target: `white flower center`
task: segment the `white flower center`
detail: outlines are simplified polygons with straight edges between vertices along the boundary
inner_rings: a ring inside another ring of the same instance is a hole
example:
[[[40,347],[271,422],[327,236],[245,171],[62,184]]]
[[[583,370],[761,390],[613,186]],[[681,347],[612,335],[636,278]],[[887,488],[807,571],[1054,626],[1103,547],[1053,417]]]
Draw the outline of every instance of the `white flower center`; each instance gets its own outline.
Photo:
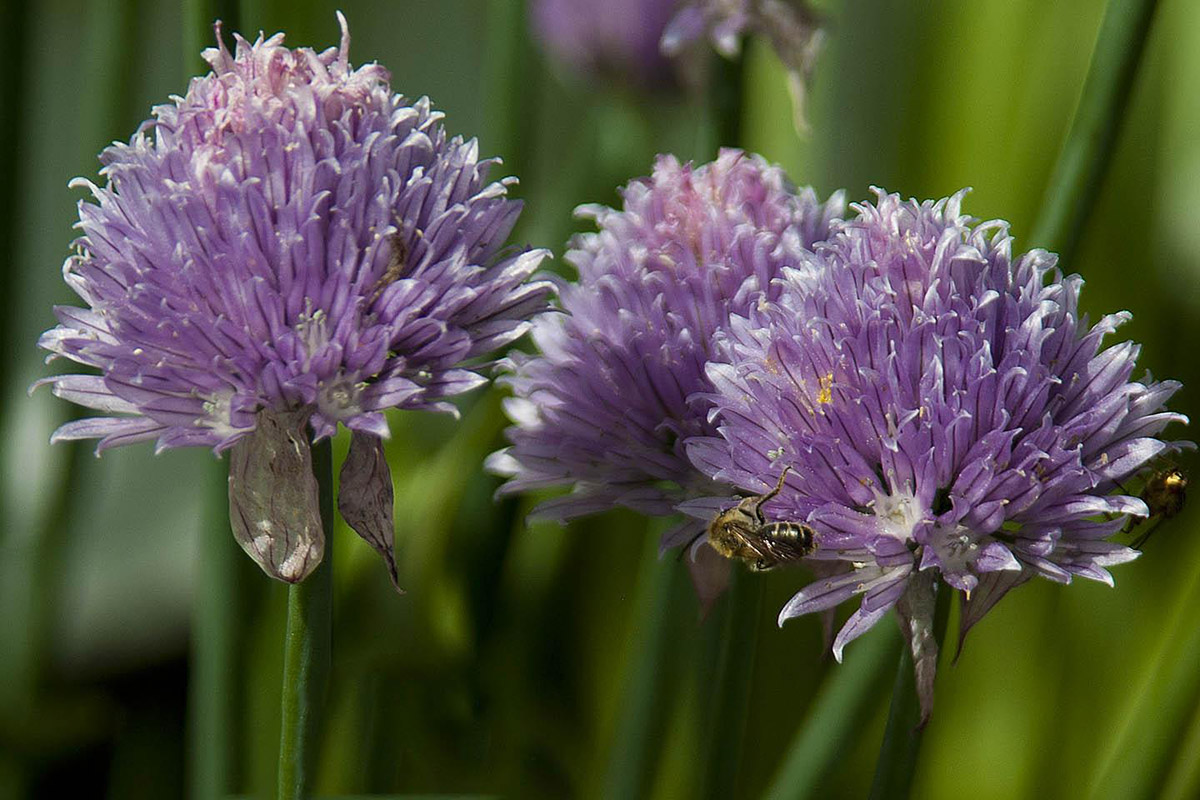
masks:
[[[322,383],[318,389],[317,404],[320,413],[328,419],[337,420],[343,420],[361,414],[363,410],[359,402],[363,384],[351,380],[344,376],[340,376],[334,379]]]
[[[327,330],[327,312],[322,309],[312,310],[311,305],[311,300],[306,300],[306,311],[299,316],[295,324],[295,330],[301,339],[308,357],[303,369],[308,370],[312,359],[329,341],[329,334]]]
[[[980,545],[970,536],[970,530],[964,526],[955,524],[951,526],[937,526],[931,531],[929,541],[942,565],[943,572],[956,573],[966,572],[976,559]]]
[[[871,503],[878,518],[885,523],[884,527],[888,534],[898,539],[907,541],[912,539],[915,527],[925,519],[926,515],[920,505],[910,493],[889,494],[877,493],[875,500]]]
[[[235,393],[231,390],[225,390],[210,397],[204,401],[203,406],[205,416],[197,418],[194,424],[198,427],[211,429],[224,437],[230,436],[240,429],[233,425],[232,416],[232,400]]]

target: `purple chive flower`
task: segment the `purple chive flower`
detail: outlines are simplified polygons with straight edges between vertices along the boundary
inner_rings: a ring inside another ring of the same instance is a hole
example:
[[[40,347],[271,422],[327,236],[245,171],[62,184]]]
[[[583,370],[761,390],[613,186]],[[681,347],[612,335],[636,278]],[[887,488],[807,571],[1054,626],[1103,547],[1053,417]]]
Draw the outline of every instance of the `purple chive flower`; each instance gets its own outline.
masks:
[[[660,42],[662,52],[671,56],[678,56],[698,42],[708,39],[716,51],[726,58],[735,58],[740,54],[743,35],[757,34],[766,38],[787,71],[789,92],[792,98],[794,124],[798,132],[807,132],[808,126],[804,113],[807,89],[823,39],[820,16],[805,0],[692,0],[685,3],[667,25]]]
[[[543,504],[539,510],[552,518],[565,519],[621,505],[652,515],[671,515],[681,498],[714,491],[710,482],[689,463],[684,444],[689,437],[716,433],[707,420],[708,403],[692,397],[710,389],[703,366],[711,356],[713,335],[727,324],[731,312],[745,314],[753,305],[777,298],[780,270],[800,263],[807,249],[826,235],[831,217],[843,211],[840,194],[822,206],[811,189],[796,192],[779,168],[736,150],[723,150],[716,161],[697,168],[662,155],[649,178],[632,182],[623,190],[623,210],[585,205],[577,213],[595,220],[601,230],[576,237],[566,259],[579,270],[579,282],[561,288],[562,313],[544,314],[534,322],[533,338],[541,354],[511,357],[507,379],[514,393],[505,406],[515,424],[507,433],[512,446],[491,456],[488,467],[512,478],[501,490],[508,493],[547,487],[573,487],[572,493]],[[665,544],[677,543],[687,533],[678,530]]]
[[[1130,380],[1139,347],[1129,342],[1101,348],[1101,340],[1131,316],[1123,311],[1091,324],[1077,309],[1082,279],[1058,272],[1054,255],[1035,249],[1012,262],[1006,222],[976,223],[959,212],[963,194],[922,204],[879,192],[876,205],[861,205],[797,271],[788,271],[787,288],[774,303],[761,304],[731,323],[708,370],[721,435],[689,442],[692,461],[710,477],[753,493],[765,492],[790,467],[783,492],[764,509],[769,518],[806,521],[816,530],[818,578],[787,602],[779,621],[863,598],[832,644],[835,657],[895,605],[913,649],[924,713],[929,714],[937,646],[930,632],[937,580],[965,593],[962,635],[1011,588],[1036,575],[1067,584],[1076,575],[1112,584],[1107,567],[1134,559],[1138,552],[1107,539],[1148,509],[1141,500],[1125,495],[1119,485],[1173,446],[1157,438],[1168,423],[1187,419],[1163,408],[1179,383]]]
[[[324,541],[310,521],[287,525],[246,505],[297,504],[314,514],[316,498],[290,481],[296,497],[271,501],[286,474],[305,469],[309,437],[329,438],[341,423],[355,432],[342,482],[342,513],[383,552],[394,578],[389,477],[378,469],[388,408],[455,410],[446,400],[486,382],[468,363],[520,336],[553,288],[547,281],[527,281],[547,252],[502,249],[521,207],[504,196],[512,180],[488,181],[494,161],[478,159],[476,142],[448,137],[426,98],[413,103],[390,91],[388,72],[377,64],[351,67],[347,26],[341,15],[342,43],[323,52],[284,48],[282,33],[252,44],[239,37],[232,55],[221,40],[204,54],[213,71],[192,81],[185,96],[157,107],[128,144],[113,144],[102,153],[104,187],[78,178],[97,201],[79,203],[81,236],[64,266],[64,278],[88,307],[56,307],[59,325],[42,336],[40,346],[100,372],[47,378],[55,394],[104,414],[61,426],[53,440],[100,438],[98,449],[155,439],[158,449],[194,445],[234,451],[231,491],[233,523],[240,542],[269,574],[299,581],[319,562]],[[260,461],[291,446],[305,450],[291,466]],[[387,495],[387,509],[362,507]]]
[[[531,5],[531,20],[536,36],[554,60],[568,66],[578,73],[613,77],[641,85],[669,84],[674,77],[669,58],[660,52],[659,41],[674,12],[677,0],[609,0],[603,3],[592,0],[534,0]]]

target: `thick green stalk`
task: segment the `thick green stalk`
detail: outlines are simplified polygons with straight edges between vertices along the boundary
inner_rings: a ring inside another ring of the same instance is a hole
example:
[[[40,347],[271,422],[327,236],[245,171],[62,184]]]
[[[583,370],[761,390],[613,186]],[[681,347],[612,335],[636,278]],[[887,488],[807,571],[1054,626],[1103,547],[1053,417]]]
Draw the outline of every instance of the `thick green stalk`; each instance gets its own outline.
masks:
[[[236,668],[237,580],[238,559],[242,557],[228,525],[227,470],[219,465],[214,465],[207,523],[200,533],[198,545],[197,574],[193,596],[192,624],[193,628],[189,688],[191,796],[200,800],[223,798],[230,790],[231,757],[234,738],[234,673]]]
[[[1172,762],[1162,782],[1160,797],[1164,800],[1183,800],[1200,796],[1200,704],[1194,704],[1193,715],[1181,737]]]
[[[717,57],[713,57],[714,71],[709,88],[708,105],[712,120],[716,148],[741,146],[742,132],[743,98],[742,83],[744,75],[744,59],[740,55],[733,60]]]
[[[531,101],[537,96],[531,90],[531,83],[540,77],[531,67],[532,60],[526,32],[528,28],[524,4],[503,0],[487,0],[484,57],[485,68],[481,80],[484,86],[486,150],[503,156],[506,174],[525,175],[531,148],[536,138],[535,115],[530,112]]]
[[[870,632],[852,646],[846,654],[845,663],[832,667],[806,718],[793,739],[783,763],[763,796],[763,800],[799,800],[813,796],[821,780],[847,749],[853,737],[862,727],[873,712],[891,664],[895,662],[902,643],[896,631],[890,627]]]
[[[761,576],[751,574],[739,564],[734,564],[730,586],[721,602],[722,619],[710,619],[708,624],[721,623],[714,678],[704,686],[712,700],[706,735],[706,751],[702,762],[707,766],[702,796],[715,799],[733,797],[736,791],[748,711],[763,599],[764,582]]]
[[[189,683],[189,764],[191,797],[201,800],[224,798],[230,790],[231,761],[235,737],[233,676],[236,668],[237,592],[237,560],[242,557],[229,529],[227,475],[225,464],[213,465],[208,520],[200,534],[192,614],[192,641]],[[199,54],[213,42],[213,21],[219,17],[230,27],[237,25],[237,0],[186,0],[183,10],[182,85],[208,68]]]
[[[706,766],[700,795],[709,798],[727,798],[733,796],[737,785],[758,633],[758,625],[763,603],[763,582],[760,576],[749,575],[740,564],[734,564],[730,584],[714,615],[705,623],[709,628],[707,652],[716,658],[711,665],[713,679],[701,683],[709,694],[702,763]],[[739,146],[741,139],[743,59],[739,57],[731,61],[716,57],[708,94],[708,111],[715,148]],[[715,633],[721,637],[714,644],[710,637]]]
[[[0,107],[13,110],[10,122],[0,127],[0,152],[17,153],[24,125],[19,124],[18,111],[31,93],[27,80],[31,9],[24,3],[6,4],[5,24],[0,30],[0,59],[6,79],[0,83]],[[23,199],[21,180],[24,164],[21,158],[0,159],[0,293],[11,304],[18,295],[17,259],[20,215],[18,211]],[[6,390],[14,374],[19,348],[15,347],[0,353],[0,387]],[[16,314],[6,313],[0,321],[0,334],[9,342],[18,340]],[[0,491],[0,509],[8,502],[4,494]]]
[[[914,677],[912,654],[908,646],[903,646],[893,685],[891,704],[883,741],[870,794],[872,800],[888,798],[904,798],[909,796],[923,732],[918,728],[920,712]]]
[[[1045,192],[1032,237],[1031,244],[1057,252],[1063,262],[1071,262],[1109,164],[1157,5],[1157,0],[1110,0],[1104,15],[1079,103],[1065,142]],[[1047,751],[1042,760],[1042,772],[1052,779],[1060,774],[1059,759]],[[1060,663],[1060,682],[1072,682],[1076,677]],[[1052,706],[1046,718],[1062,726],[1062,718]],[[1054,595],[1051,612],[1061,607],[1061,595]],[[1051,638],[1058,637],[1057,628],[1046,631]],[[1051,652],[1058,652],[1057,642],[1052,642]]]
[[[683,570],[673,557],[660,559],[658,537],[649,535],[638,581],[638,593],[633,606],[635,634],[620,700],[619,716],[616,724],[601,796],[607,798],[634,798],[646,796],[653,765],[662,747],[662,727],[665,704],[662,698],[668,684],[671,634],[687,623],[694,624],[691,605],[676,602],[678,577]]]
[[[213,24],[218,20],[222,22],[226,37],[240,28],[239,0],[185,0],[183,7],[183,72],[185,83],[192,77],[206,73],[210,68],[200,55],[204,49],[215,44]]]
[[[289,586],[283,673],[282,709],[277,798],[281,800],[299,800],[312,795],[312,775],[320,742],[321,718],[326,695],[331,662],[333,489],[331,443],[327,440],[313,446],[313,468],[319,487],[319,503],[326,543],[323,562],[304,582]]]
[[[870,794],[871,800],[897,800],[909,797],[925,728],[921,724],[921,710],[915,684],[913,655],[910,647],[906,641],[902,647],[893,688],[891,705]],[[936,583],[937,596],[933,624],[933,635],[938,647],[939,662],[942,653],[949,612],[951,591],[945,586]]]
[[[1070,261],[1092,208],[1102,180],[1105,175],[1127,104],[1158,0],[1110,0],[1100,30],[1080,101],[1044,198],[1032,238],[1032,244],[1058,252],[1064,261]]]
[[[1177,594],[1170,609],[1156,609],[1158,634],[1143,656],[1137,676],[1114,701],[1120,704],[1120,709],[1103,731],[1097,731],[1091,783],[1081,797],[1167,797],[1166,791],[1156,790],[1154,782],[1167,777],[1162,771],[1169,766],[1170,750],[1175,749],[1183,759],[1193,759],[1195,754],[1178,748],[1188,737],[1180,738],[1186,725],[1189,708],[1200,692],[1200,674],[1195,666],[1200,662],[1200,628],[1195,625],[1195,610],[1200,599],[1200,572],[1193,571],[1184,588]],[[1130,759],[1134,759],[1137,768],[1129,769]]]

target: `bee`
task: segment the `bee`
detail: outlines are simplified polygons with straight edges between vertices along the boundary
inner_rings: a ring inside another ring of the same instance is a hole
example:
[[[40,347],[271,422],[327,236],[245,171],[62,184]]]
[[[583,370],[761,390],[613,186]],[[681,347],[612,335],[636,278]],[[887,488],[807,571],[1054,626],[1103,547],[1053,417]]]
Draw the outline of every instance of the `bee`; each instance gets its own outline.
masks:
[[[774,488],[766,494],[746,497],[735,506],[719,513],[707,527],[708,543],[723,557],[744,561],[752,571],[765,571],[781,565],[796,562],[813,552],[816,548],[814,530],[806,524],[794,521],[767,521],[762,512],[762,506],[780,493],[789,468],[785,468]]]
[[[373,304],[390,284],[403,277],[408,265],[409,253],[407,243],[401,234],[397,233],[391,237],[392,252],[384,272],[373,287],[373,292],[369,299],[369,304]]]
[[[1150,526],[1129,546],[1138,549],[1162,522],[1175,516],[1182,510],[1186,498],[1187,478],[1178,468],[1164,468],[1156,471],[1148,478],[1140,496],[1149,509]]]

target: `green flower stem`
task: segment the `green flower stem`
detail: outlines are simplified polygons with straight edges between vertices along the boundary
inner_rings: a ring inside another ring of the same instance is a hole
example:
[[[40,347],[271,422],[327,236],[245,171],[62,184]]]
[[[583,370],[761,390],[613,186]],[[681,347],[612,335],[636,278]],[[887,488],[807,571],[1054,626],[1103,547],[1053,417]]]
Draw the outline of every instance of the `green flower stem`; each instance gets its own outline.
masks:
[[[846,654],[845,663],[831,668],[806,718],[794,737],[782,765],[764,794],[762,800],[800,800],[814,795],[820,782],[849,746],[853,736],[861,729],[875,709],[875,704],[902,643],[897,631],[888,626],[880,626],[857,641]],[[909,665],[909,683],[913,679]]]
[[[214,45],[213,25],[216,20],[222,21],[226,35],[240,29],[239,0],[183,0],[183,72],[185,81],[196,75],[204,74],[209,71],[209,66],[203,59],[201,55],[203,49]]]
[[[742,120],[744,108],[742,85],[744,74],[744,58],[740,55],[733,60],[714,56],[713,74],[710,80],[708,99],[709,112],[711,116],[716,148],[741,146]],[[716,157],[715,152],[706,158]]]
[[[713,701],[706,731],[706,750],[702,762],[707,766],[702,796],[716,799],[733,797],[736,793],[744,734],[748,715],[750,694],[763,600],[764,581],[761,576],[750,574],[741,564],[734,564],[729,588],[721,601],[722,619],[710,619],[707,624],[721,626],[714,678],[703,686]]]
[[[912,655],[908,646],[902,646],[892,692],[892,699],[882,745],[870,794],[872,799],[909,797],[910,790],[923,733],[918,727],[920,712],[915,686]]]
[[[6,79],[0,83],[0,107],[14,110],[26,108],[33,84],[28,74],[31,69],[28,57],[32,35],[34,8],[23,3],[13,3],[6,6],[5,23],[0,32],[0,60]],[[25,170],[22,158],[7,158],[0,161],[0,245],[0,251],[9,254],[18,252],[20,209],[25,201],[23,193],[29,189],[20,182]],[[5,299],[19,297],[19,270],[10,262],[0,266],[0,291]],[[0,352],[0,387],[7,388],[16,372],[18,354],[25,355],[16,347]],[[0,127],[0,152],[16,153],[22,138],[22,125],[11,122]],[[16,314],[6,313],[0,321],[0,334],[9,342],[20,340]],[[8,499],[0,491],[0,509],[4,509]],[[11,519],[6,512],[0,511],[0,518]]]
[[[333,488],[331,442],[327,439],[312,447],[313,468],[319,487],[319,502],[326,544],[322,564],[302,583],[289,586],[283,672],[282,711],[277,800],[299,800],[312,795],[312,774],[319,745],[320,724],[331,664]]]
[[[727,798],[735,794],[747,716],[759,621],[763,603],[763,582],[760,576],[749,575],[740,564],[733,564],[730,584],[724,597],[719,601],[718,612],[706,622],[709,631],[703,651],[714,659],[710,664],[712,679],[700,683],[709,696],[707,723],[704,736],[702,797]],[[743,91],[743,58],[730,59],[715,58],[707,99],[714,148],[700,147],[700,152],[739,145],[742,137]],[[714,643],[710,637],[718,631],[720,638]]]
[[[1200,572],[1193,571],[1170,609],[1156,609],[1156,627],[1160,632],[1142,656],[1135,680],[1123,688],[1119,710],[1097,738],[1094,747],[1098,755],[1090,772],[1091,782],[1084,797],[1168,797],[1165,782],[1172,784],[1183,778],[1168,780],[1172,748],[1184,759],[1194,760],[1196,753],[1179,747],[1190,738],[1184,733],[1190,707],[1200,693],[1200,628],[1195,623],[1195,610],[1200,599]]]
[[[1064,263],[1072,260],[1110,161],[1157,5],[1157,0],[1110,0],[1105,12],[1077,110],[1044,196],[1032,237],[1032,244],[1057,252]],[[1058,761],[1047,751],[1042,763],[1042,772],[1051,778],[1060,772]],[[1060,726],[1062,717],[1050,712],[1048,719]],[[1063,670],[1060,681],[1072,681],[1070,673]],[[1052,611],[1062,604],[1057,594],[1052,602]],[[1056,638],[1058,631],[1050,629],[1047,634]]]
[[[224,798],[230,790],[231,763],[235,736],[233,696],[237,630],[237,560],[242,557],[229,528],[226,470],[225,465],[213,465],[208,518],[199,538],[192,615],[192,640],[188,708],[190,745],[188,749],[191,796],[200,800]],[[193,76],[208,71],[200,53],[213,42],[213,20],[220,18],[231,28],[237,25],[237,0],[186,0],[183,7],[182,86]]]
[[[234,724],[233,702],[238,610],[237,574],[238,560],[242,556],[228,526],[227,469],[214,464],[210,494],[208,522],[200,533],[192,615],[193,629],[189,689],[191,796],[200,800],[224,798],[229,790]]]
[[[1162,783],[1161,796],[1165,800],[1182,800],[1200,795],[1200,760],[1197,756],[1200,752],[1200,703],[1197,703],[1185,733],[1179,739],[1179,744],[1172,763]]]
[[[485,113],[484,118],[488,131],[489,148],[503,157],[506,174],[524,175],[530,160],[530,149],[536,138],[536,116],[529,107],[536,94],[530,87],[540,76],[532,67],[533,59],[527,36],[528,25],[525,12],[525,4],[508,0],[487,0],[484,51],[484,71],[481,79],[487,89],[484,93]]]
[[[671,635],[686,622],[694,623],[691,606],[675,601],[682,565],[677,563],[673,555],[660,559],[658,537],[652,534],[648,539],[632,613],[635,631],[616,725],[601,797],[620,798],[646,796],[653,765],[662,747],[662,727],[665,703],[661,700],[668,684]],[[661,532],[661,526],[652,526],[651,533]]]
[[[891,705],[875,774],[870,793],[872,800],[895,800],[909,797],[925,728],[920,726],[920,707],[916,689],[911,648],[906,641],[902,647],[893,688]],[[945,585],[935,584],[937,591],[936,609],[934,616],[934,635],[938,648],[940,661],[944,650],[943,645],[949,612],[950,591]]]
[[[1063,261],[1070,261],[1092,208],[1111,156],[1128,101],[1132,85],[1158,0],[1109,0],[1079,104],[1044,198],[1031,243],[1059,253]]]

